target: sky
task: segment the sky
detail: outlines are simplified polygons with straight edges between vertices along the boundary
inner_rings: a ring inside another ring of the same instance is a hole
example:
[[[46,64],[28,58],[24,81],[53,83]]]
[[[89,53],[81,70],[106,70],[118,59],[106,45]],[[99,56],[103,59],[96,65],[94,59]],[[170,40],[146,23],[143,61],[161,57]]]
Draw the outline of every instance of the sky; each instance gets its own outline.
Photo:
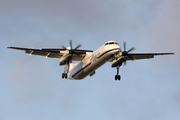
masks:
[[[0,120],[67,120],[80,120],[78,119],[95,120],[145,120],[179,120],[180,116],[179,112],[180,110],[180,63],[179,65],[180,56],[179,52],[180,36],[180,16],[179,12],[180,1],[176,0],[95,0],[4,0],[0,0],[0,68],[0,107]],[[120,67],[121,81],[115,81],[114,77],[116,73],[116,69],[111,67],[110,61],[98,69],[93,77],[88,77],[80,81],[74,80],[67,80],[60,78],[64,68],[59,65],[59,59],[46,58],[37,56],[30,56],[22,51],[6,49],[7,46],[12,46],[34,48],[58,48],[62,45],[69,47],[69,39],[73,39],[73,47],[75,47],[80,43],[84,46],[80,49],[96,50],[106,42],[110,40],[116,40],[123,48],[123,42],[127,41],[127,48],[136,47],[136,49],[131,53],[174,52],[176,55],[162,56],[158,56],[153,59],[147,60],[128,61],[126,66]]]

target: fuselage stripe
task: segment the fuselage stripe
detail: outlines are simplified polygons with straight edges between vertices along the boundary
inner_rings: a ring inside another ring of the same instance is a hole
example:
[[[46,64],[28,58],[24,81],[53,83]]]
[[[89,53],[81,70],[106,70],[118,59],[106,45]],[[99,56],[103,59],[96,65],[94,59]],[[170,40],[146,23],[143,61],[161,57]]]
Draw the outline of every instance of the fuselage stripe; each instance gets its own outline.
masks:
[[[114,48],[116,49],[112,49],[105,52],[101,54],[98,58],[98,59],[107,53],[111,51],[119,49],[120,48]]]
[[[89,64],[85,66],[85,67],[81,69],[72,76],[73,78],[75,76],[83,70],[88,67],[91,63],[89,63]]]
[[[90,63],[85,66],[85,67],[81,69],[73,75],[71,76],[73,77],[80,73],[82,71],[86,68],[92,63],[90,61]],[[105,52],[101,54],[98,58],[98,59],[107,53],[111,51],[119,49],[120,48],[114,48],[116,49],[112,49]]]

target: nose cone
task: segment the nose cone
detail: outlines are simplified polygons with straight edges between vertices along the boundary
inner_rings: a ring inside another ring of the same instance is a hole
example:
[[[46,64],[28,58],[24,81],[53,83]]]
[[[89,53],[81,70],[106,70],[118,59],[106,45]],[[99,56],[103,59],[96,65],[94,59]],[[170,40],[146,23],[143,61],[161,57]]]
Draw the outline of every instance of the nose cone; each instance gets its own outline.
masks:
[[[115,41],[111,40],[111,41],[106,42],[104,46],[105,46],[105,49],[117,49],[118,48],[120,52],[121,50],[119,44]]]

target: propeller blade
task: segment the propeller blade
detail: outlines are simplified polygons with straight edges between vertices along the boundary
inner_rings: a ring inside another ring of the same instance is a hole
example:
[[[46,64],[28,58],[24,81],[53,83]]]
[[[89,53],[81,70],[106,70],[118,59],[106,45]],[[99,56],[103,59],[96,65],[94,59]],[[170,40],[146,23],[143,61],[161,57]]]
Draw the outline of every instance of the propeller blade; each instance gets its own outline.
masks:
[[[135,47],[133,47],[127,52],[132,52],[130,51],[135,50]]]
[[[66,49],[66,47],[62,45],[61,46],[62,49]]]
[[[74,50],[76,50],[82,46],[80,43]]]
[[[72,48],[72,39],[69,40],[70,46],[71,50]]]
[[[126,51],[126,41],[123,42],[124,47],[124,51]]]

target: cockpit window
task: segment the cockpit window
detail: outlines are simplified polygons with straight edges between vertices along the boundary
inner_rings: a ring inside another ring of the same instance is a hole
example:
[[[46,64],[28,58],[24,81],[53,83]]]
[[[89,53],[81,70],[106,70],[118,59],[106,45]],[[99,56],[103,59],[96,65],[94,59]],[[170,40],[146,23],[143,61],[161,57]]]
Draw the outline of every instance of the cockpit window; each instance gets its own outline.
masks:
[[[105,46],[109,44],[107,43],[106,43]]]
[[[109,44],[114,44],[114,42],[110,42]]]
[[[116,41],[115,44],[119,45]]]
[[[104,44],[106,45],[104,46],[109,45],[115,44],[120,45],[116,42],[109,42]]]

